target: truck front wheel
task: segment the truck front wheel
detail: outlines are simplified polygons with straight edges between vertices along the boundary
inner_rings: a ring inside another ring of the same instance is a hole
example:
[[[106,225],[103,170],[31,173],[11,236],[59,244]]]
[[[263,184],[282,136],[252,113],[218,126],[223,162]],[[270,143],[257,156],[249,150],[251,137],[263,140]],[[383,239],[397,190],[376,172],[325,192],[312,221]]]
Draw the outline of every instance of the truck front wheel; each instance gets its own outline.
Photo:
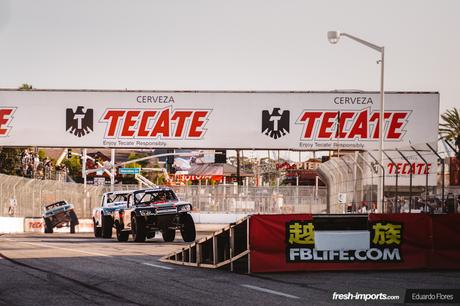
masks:
[[[185,242],[191,242],[195,241],[196,237],[196,232],[195,225],[193,219],[190,214],[183,214],[180,219],[181,223],[181,233],[182,237]]]
[[[120,225],[118,225],[117,228],[116,232],[117,240],[120,242],[126,242],[128,240],[129,236],[129,232],[127,231],[122,231],[122,229]]]
[[[102,218],[102,237],[105,238],[112,238],[113,219],[112,218],[111,216],[107,216],[103,215]]]
[[[131,224],[133,240],[136,242],[145,242],[146,237],[145,228],[145,220],[143,217],[139,217],[133,216],[131,220]]]
[[[93,229],[94,235],[97,239],[98,238],[102,237],[102,230],[99,226],[98,228],[95,220],[94,218],[93,221]]]

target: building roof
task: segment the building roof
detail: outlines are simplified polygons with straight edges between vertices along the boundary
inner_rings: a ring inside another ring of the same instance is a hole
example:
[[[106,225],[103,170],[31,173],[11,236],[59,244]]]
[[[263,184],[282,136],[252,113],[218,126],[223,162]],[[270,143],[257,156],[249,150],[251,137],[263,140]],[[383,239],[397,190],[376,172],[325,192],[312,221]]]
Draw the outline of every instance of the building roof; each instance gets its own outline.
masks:
[[[188,169],[189,175],[202,176],[218,175],[227,176],[236,176],[237,171],[237,167],[229,164],[214,163],[212,164],[193,164],[191,168],[192,169]],[[253,174],[241,171],[240,176],[253,176]]]

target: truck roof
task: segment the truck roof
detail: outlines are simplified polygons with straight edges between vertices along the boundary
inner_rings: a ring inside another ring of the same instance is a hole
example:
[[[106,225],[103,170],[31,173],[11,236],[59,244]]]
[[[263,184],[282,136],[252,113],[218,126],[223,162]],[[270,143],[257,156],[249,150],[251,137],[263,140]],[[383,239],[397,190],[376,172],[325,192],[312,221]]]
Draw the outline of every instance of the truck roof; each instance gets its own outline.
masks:
[[[107,192],[103,194],[104,196],[112,194],[117,194],[115,195],[122,194],[128,194],[133,192],[137,190],[121,190],[123,191],[119,191]]]

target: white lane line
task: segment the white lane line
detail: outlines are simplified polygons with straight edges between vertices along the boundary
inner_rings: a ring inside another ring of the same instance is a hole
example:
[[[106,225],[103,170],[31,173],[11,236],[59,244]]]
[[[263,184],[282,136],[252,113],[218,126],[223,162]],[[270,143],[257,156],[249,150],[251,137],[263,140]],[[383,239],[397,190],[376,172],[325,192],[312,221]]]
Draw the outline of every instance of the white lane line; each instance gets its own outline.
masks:
[[[173,268],[161,265],[159,265],[148,263],[141,263],[144,265],[150,266],[163,269],[168,270],[174,270]]]
[[[100,253],[83,251],[71,248],[64,248],[46,244],[36,243],[27,242],[14,240],[15,239],[7,239],[5,240],[13,241],[17,243],[20,243],[32,245],[42,247],[58,249],[68,251],[81,253],[91,255],[107,257],[113,257],[110,255]]]
[[[272,290],[260,287],[250,285],[246,284],[243,284],[240,286],[255,290],[263,292],[272,294],[286,297],[294,299],[300,299],[300,297],[284,293],[277,291]]]

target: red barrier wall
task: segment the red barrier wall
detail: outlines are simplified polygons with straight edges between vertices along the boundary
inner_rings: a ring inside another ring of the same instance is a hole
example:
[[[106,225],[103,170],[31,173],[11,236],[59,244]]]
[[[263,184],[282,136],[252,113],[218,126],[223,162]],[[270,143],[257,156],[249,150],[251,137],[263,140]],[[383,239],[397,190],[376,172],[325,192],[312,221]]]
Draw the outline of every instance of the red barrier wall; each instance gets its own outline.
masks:
[[[429,267],[437,269],[460,269],[460,215],[433,215],[431,227],[433,240],[433,247],[429,257]]]
[[[313,223],[313,216],[309,214],[291,214],[287,215],[255,215],[250,217],[250,242],[251,272],[311,271],[320,270],[369,270],[430,268],[437,269],[460,269],[460,215],[395,214],[371,214],[368,218],[368,229],[370,233],[370,252],[353,250],[329,251],[316,250],[315,244],[308,244],[308,233],[300,234],[303,239],[294,239],[292,235],[302,227],[307,231]],[[306,256],[301,257],[300,253]]]

